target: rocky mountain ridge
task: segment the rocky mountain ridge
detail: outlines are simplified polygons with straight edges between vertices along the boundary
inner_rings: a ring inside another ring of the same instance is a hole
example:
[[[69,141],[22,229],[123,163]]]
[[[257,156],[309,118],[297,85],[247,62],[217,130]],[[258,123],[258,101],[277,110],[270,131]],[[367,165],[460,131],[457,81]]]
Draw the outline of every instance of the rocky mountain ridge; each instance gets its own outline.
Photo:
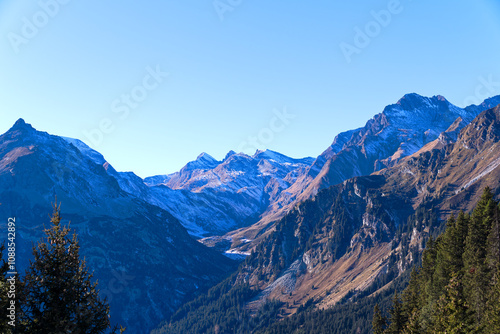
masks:
[[[378,114],[368,121],[364,127],[338,134],[331,146],[320,155],[309,168],[304,171],[290,187],[284,190],[254,225],[228,233],[224,238],[233,240],[233,248],[242,251],[247,251],[259,243],[262,239],[273,227],[274,222],[282,217],[295,206],[305,200],[313,197],[319,190],[342,182],[352,177],[367,175],[393,165],[405,157],[414,154],[422,148],[432,143],[441,136],[445,136],[450,141],[455,140],[459,131],[473,120],[481,112],[500,104],[500,96],[488,99],[478,106],[473,105],[465,108],[460,108],[450,103],[443,96],[425,97],[415,94],[407,94],[396,103],[386,107],[382,113]],[[242,239],[253,240],[242,246],[235,242]]]

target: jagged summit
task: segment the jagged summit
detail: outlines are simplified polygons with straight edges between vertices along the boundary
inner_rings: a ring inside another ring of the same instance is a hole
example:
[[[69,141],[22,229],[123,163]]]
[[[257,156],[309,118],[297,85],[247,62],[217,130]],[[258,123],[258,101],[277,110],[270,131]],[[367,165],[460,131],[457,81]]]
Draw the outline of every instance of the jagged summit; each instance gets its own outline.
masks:
[[[252,157],[254,158],[259,157],[274,158],[278,157],[283,156],[283,155],[277,152],[267,149],[265,150],[257,150],[253,156]]]
[[[198,161],[202,161],[217,162],[217,160],[207,153],[203,152],[201,154],[200,153],[196,159]]]
[[[255,154],[251,157],[254,159],[258,160],[262,160],[279,163],[284,163],[292,161],[292,159],[277,152],[275,152],[267,149],[265,150],[257,150]]]
[[[31,125],[31,124],[25,122],[23,118],[19,118],[11,128],[9,131],[16,131],[20,130],[31,131],[36,131]]]
[[[406,94],[402,97],[396,102],[397,105],[414,104],[424,101],[427,98],[416,93],[409,93],[407,94]]]
[[[295,159],[287,156],[281,153],[267,149],[265,150],[257,150],[255,154],[252,157],[253,159],[257,159],[272,160],[279,163],[289,163],[298,162],[307,164],[311,164],[315,160],[314,159],[310,157],[306,157],[301,159]]]
[[[15,122],[14,127],[17,126],[22,126],[26,125],[26,123],[23,118],[20,118]]]
[[[266,151],[264,150],[257,149],[253,155],[251,156],[254,157],[255,157],[264,152]]]
[[[468,108],[460,108],[454,105],[441,95],[426,97],[414,93],[407,94],[396,103],[385,107],[380,117],[375,116],[375,119],[379,118],[379,122],[385,122],[392,125],[396,128],[405,129],[409,130],[413,132],[419,129],[425,131],[429,129],[442,132],[459,117],[469,122],[482,111],[486,108],[482,107]]]
[[[230,150],[226,155],[224,159],[224,161],[225,161],[232,156],[236,154],[236,152],[232,150]]]
[[[207,153],[203,152],[193,161],[187,163],[185,167],[184,166],[182,170],[189,171],[197,169],[210,169],[215,167],[221,163]]]
[[[441,95],[437,95],[432,97],[427,97],[414,93],[410,93],[405,95],[400,99],[399,99],[395,105],[391,105],[386,108],[393,109],[390,107],[398,106],[403,109],[408,110],[412,110],[424,107],[430,107],[438,105],[443,103],[450,104],[445,97]]]

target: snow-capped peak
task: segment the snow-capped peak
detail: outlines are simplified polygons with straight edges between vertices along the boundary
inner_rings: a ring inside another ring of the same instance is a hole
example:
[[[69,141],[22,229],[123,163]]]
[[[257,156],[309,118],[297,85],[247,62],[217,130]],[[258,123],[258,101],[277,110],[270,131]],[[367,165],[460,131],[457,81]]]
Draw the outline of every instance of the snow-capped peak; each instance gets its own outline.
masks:
[[[221,163],[208,154],[204,152],[199,155],[198,156],[195,161],[192,161],[186,164],[186,166],[182,169],[186,170],[205,169],[210,169],[215,167]]]
[[[203,152],[196,158],[196,161],[210,163],[218,163],[218,161],[207,153]]]
[[[277,162],[283,163],[284,162],[288,162],[292,159],[284,155],[274,151],[266,149],[265,151],[259,150],[251,157],[255,159],[260,159],[273,160]]]
[[[395,105],[391,105],[386,108],[395,109],[390,107],[399,106],[400,109],[408,110],[412,110],[429,107],[433,107],[444,102],[449,103],[443,96],[439,95],[431,97],[425,97],[415,93],[411,93],[409,94],[405,94]]]

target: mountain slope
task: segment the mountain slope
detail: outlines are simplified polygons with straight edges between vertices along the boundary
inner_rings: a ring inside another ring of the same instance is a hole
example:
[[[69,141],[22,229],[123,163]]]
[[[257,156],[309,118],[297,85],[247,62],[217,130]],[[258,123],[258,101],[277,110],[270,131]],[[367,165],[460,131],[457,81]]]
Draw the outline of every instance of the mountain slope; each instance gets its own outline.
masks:
[[[310,277],[306,274],[301,285],[306,285],[306,290],[297,285],[298,298],[303,301],[306,297],[315,296],[315,301],[323,306],[331,305],[351,289],[364,290],[384,267],[397,244],[394,238],[399,230],[406,231],[408,218],[419,208],[431,208],[436,216],[442,220],[459,209],[471,210],[480,197],[483,188],[487,186],[493,189],[500,189],[500,106],[482,113],[460,132],[456,142],[435,150],[422,152],[403,159],[396,165],[369,176],[351,179],[318,193],[316,197],[303,203],[278,223],[276,230],[264,245],[258,246],[256,251],[265,250],[266,258],[284,258],[283,269],[288,270],[295,260],[307,264]],[[423,239],[431,230],[423,232],[428,226],[420,226],[421,232],[413,231],[408,242],[418,250]],[[321,273],[321,277],[327,277],[333,282],[324,289],[311,289],[326,280],[314,278]],[[406,259],[400,258],[399,275],[411,261],[411,257]],[[338,292],[325,295],[325,291],[334,287]],[[328,262],[341,258],[344,267],[339,267],[336,261]],[[392,241],[391,247],[381,250],[388,241]],[[269,263],[266,272],[274,263],[264,260],[263,264]],[[282,272],[279,265],[277,272],[273,267],[270,273]],[[362,279],[356,284],[356,275],[362,275]],[[251,276],[263,272],[261,267],[256,273],[252,271]],[[338,284],[343,278],[345,283]],[[353,261],[354,265],[345,265]],[[269,286],[267,281],[264,286]]]
[[[0,215],[4,217],[16,217],[17,269],[22,272],[31,257],[31,244],[36,243],[43,234],[43,228],[49,224],[50,205],[56,197],[62,204],[62,215],[65,224],[70,219],[72,229],[78,234],[82,254],[98,280],[101,295],[108,298],[111,308],[111,321],[128,327],[129,332],[143,333],[170,314],[187,298],[218,281],[233,268],[233,263],[223,256],[205,247],[190,237],[179,221],[166,211],[145,202],[123,191],[116,179],[108,174],[112,167],[101,165],[104,160],[99,154],[84,155],[78,147],[62,138],[37,131],[20,119],[11,129],[0,137]]]

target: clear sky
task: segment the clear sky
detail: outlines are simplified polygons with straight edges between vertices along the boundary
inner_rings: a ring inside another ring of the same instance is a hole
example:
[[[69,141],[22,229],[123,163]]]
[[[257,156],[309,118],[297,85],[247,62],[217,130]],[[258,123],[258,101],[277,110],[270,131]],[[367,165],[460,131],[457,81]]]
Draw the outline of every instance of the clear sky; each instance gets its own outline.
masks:
[[[293,157],[316,156],[329,146],[338,132],[362,126],[372,116],[407,93],[415,92],[427,96],[440,94],[459,106],[500,94],[500,6],[498,0],[386,0],[340,1],[188,0],[142,1],[60,0],[21,1],[0,0],[0,132],[5,132],[20,116],[37,129],[58,135],[79,138],[102,153],[117,170],[135,172],[142,177],[176,171],[203,151],[221,160],[229,150],[252,152],[257,148],[275,150]]]

